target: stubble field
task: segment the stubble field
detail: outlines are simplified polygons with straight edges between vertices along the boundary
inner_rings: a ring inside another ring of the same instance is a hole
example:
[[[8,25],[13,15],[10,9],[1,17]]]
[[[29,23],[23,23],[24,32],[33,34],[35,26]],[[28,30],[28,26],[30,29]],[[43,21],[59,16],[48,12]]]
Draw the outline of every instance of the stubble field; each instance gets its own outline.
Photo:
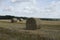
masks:
[[[32,30],[28,30],[24,29],[26,28],[26,24],[25,23],[27,22],[23,21],[16,23],[10,23],[10,21],[4,21],[6,20],[1,21],[0,19],[0,40],[60,40],[60,21],[41,21],[41,26],[40,24],[41,28],[42,29]],[[51,22],[51,23],[50,24],[50,22]]]

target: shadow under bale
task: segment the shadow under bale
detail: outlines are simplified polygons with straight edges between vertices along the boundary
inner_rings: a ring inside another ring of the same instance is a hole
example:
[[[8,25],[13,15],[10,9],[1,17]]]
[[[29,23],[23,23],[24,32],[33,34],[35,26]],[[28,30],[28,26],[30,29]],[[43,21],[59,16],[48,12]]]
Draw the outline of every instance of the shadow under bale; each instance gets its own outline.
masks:
[[[26,24],[26,28],[27,30],[31,30],[40,29],[40,19],[38,18],[29,18],[28,20],[27,18]]]

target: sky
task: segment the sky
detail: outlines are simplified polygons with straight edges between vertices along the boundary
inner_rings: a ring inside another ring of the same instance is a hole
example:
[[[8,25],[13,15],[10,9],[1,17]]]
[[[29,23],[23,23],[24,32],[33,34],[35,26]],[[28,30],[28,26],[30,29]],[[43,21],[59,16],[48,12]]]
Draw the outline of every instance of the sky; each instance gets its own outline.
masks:
[[[32,17],[45,18],[60,18],[60,0],[0,0],[0,15],[7,15],[18,16],[21,17],[19,16],[28,17]]]

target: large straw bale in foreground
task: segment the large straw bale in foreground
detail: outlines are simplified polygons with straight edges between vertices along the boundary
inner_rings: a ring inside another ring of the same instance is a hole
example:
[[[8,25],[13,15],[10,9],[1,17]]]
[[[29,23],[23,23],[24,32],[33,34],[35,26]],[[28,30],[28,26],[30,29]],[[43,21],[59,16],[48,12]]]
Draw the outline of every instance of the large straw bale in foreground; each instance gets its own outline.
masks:
[[[27,18],[26,25],[26,29],[31,30],[39,29],[40,27],[40,19],[38,18],[29,18],[28,20]]]

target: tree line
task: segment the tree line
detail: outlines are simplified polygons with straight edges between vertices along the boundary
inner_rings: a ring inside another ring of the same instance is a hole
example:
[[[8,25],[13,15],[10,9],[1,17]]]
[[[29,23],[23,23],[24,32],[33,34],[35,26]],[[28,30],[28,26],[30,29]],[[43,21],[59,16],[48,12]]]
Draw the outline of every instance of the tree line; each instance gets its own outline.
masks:
[[[0,16],[0,19],[10,19],[14,18],[21,19],[28,19],[28,17],[21,17],[13,16],[8,15],[4,16]]]

